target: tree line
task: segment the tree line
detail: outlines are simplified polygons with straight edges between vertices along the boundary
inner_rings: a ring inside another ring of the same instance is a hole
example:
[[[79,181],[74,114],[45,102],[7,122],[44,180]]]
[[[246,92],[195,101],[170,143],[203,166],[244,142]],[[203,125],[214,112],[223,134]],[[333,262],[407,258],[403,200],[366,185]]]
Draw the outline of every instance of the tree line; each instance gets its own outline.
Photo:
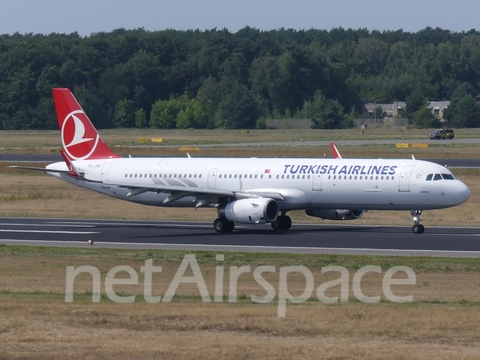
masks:
[[[361,116],[364,102],[390,103],[396,101],[407,101],[406,114],[418,126],[437,126],[436,119],[425,109],[427,101],[451,99],[452,103],[444,115],[451,125],[458,127],[480,127],[480,105],[474,100],[480,89],[480,33],[475,30],[464,32],[427,28],[415,33],[396,31],[370,31],[366,29],[299,30],[285,29],[266,31],[246,27],[234,33],[222,29],[177,31],[169,30],[151,32],[141,29],[129,30],[121,29],[82,37],[77,34],[26,34],[0,35],[0,129],[57,129],[51,91],[53,87],[69,87],[98,128],[125,127],[179,128],[249,128],[265,126],[265,118],[309,118],[317,128],[339,128],[352,126],[354,119]]]

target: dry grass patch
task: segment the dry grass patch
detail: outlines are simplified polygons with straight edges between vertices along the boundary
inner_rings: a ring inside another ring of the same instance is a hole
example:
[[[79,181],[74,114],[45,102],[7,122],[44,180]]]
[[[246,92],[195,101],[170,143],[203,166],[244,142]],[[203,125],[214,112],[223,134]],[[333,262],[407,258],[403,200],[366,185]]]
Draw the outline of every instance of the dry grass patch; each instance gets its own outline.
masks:
[[[395,257],[225,253],[224,293],[228,294],[229,267],[252,264],[252,268],[262,265],[284,266],[303,263],[314,273],[315,287],[335,276],[320,273],[322,265],[342,264],[350,270],[351,278],[356,269],[366,264],[379,265],[383,271],[394,265],[411,266],[417,274],[417,285],[393,287],[394,294],[414,294],[412,304],[396,304],[384,301],[379,304],[365,304],[352,300],[347,303],[328,304],[312,301],[299,305],[287,304],[287,318],[278,318],[276,300],[269,304],[254,304],[248,299],[253,292],[262,295],[266,292],[253,281],[251,273],[242,275],[238,282],[239,302],[203,303],[195,286],[181,285],[172,303],[149,304],[143,301],[143,277],[139,270],[145,259],[154,259],[154,264],[163,266],[163,273],[153,275],[153,295],[163,295],[186,252],[174,251],[53,248],[2,246],[0,253],[0,359],[53,358],[104,358],[209,359],[213,357],[235,359],[268,358],[319,359],[452,359],[476,359],[480,351],[478,325],[480,320],[479,285],[480,259],[409,258]],[[92,280],[90,275],[79,275],[75,283],[76,294],[73,303],[64,303],[66,265],[74,266],[89,265],[99,268],[102,274],[102,285],[108,269],[118,265],[130,265],[139,275],[139,285],[117,285],[114,290],[121,294],[137,294],[136,302],[128,304],[112,303],[104,295],[99,303],[91,303]],[[215,283],[215,253],[195,252],[209,292],[213,296]],[[373,273],[362,280],[362,290],[368,295],[377,295],[381,290],[382,276]],[[294,294],[302,294],[305,281],[300,275],[289,278],[289,291]],[[278,272],[264,277],[278,291]],[[339,289],[332,288],[329,296],[339,296]]]
[[[294,306],[286,319],[275,318],[273,306],[224,305],[200,304],[194,308],[187,304],[163,304],[155,306],[145,304],[125,305],[103,304],[54,304],[44,301],[29,302],[23,301],[13,308],[1,302],[0,309],[5,315],[0,318],[0,339],[3,358],[88,358],[145,358],[168,359],[174,358],[197,359],[225,358],[232,359],[273,358],[312,359],[432,359],[477,359],[480,348],[477,327],[480,317],[477,309],[465,307],[412,308],[387,305],[373,307],[357,304],[337,306],[315,305]]]

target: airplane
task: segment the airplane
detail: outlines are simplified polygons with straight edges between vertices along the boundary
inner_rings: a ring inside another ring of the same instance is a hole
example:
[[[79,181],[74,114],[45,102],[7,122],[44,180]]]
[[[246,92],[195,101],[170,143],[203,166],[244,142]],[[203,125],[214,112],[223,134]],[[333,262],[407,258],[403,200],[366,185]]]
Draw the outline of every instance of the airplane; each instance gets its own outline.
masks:
[[[219,217],[213,223],[214,230],[219,233],[233,232],[235,224],[269,224],[276,231],[291,229],[292,221],[287,213],[294,210],[304,210],[308,216],[331,220],[353,220],[361,218],[367,210],[409,210],[413,218],[412,233],[421,234],[425,229],[421,223],[420,216],[424,210],[448,208],[462,204],[470,198],[470,189],[446,168],[435,163],[413,159],[343,159],[333,143],[334,158],[240,158],[150,157],[119,157],[106,145],[69,89],[63,88],[53,88],[53,94],[63,147],[60,151],[64,161],[50,164],[43,168],[16,166],[16,168],[42,171],[63,181],[116,198],[144,205],[168,207],[215,208]]]

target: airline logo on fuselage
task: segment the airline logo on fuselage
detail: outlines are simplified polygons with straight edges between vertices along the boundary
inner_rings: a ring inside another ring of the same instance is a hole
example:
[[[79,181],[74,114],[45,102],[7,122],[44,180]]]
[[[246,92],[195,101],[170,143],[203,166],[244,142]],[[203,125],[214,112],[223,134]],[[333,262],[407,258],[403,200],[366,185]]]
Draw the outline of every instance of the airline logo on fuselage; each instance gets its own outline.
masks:
[[[68,114],[63,121],[61,132],[62,141],[64,149],[71,159],[75,160],[79,160],[87,158],[95,151],[99,140],[99,135],[91,125],[86,115],[83,110],[75,110]]]
[[[383,165],[379,166],[375,165],[343,165],[345,166],[337,165],[284,165],[284,169],[283,174],[309,174],[346,175],[394,175],[398,166]]]

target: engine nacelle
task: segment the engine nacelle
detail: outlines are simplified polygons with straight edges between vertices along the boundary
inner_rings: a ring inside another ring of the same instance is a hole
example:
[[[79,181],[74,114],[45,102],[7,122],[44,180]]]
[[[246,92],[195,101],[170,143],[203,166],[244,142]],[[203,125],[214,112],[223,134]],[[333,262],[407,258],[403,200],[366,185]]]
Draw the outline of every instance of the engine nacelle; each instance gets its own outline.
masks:
[[[221,219],[223,217],[231,221],[242,223],[269,223],[275,221],[278,216],[279,208],[278,204],[275,200],[267,198],[253,198],[251,199],[244,199],[238,200],[222,205],[218,208],[218,214]]]
[[[320,218],[327,220],[353,220],[358,219],[363,216],[366,210],[360,210],[338,209],[309,209],[305,211],[307,215]]]

